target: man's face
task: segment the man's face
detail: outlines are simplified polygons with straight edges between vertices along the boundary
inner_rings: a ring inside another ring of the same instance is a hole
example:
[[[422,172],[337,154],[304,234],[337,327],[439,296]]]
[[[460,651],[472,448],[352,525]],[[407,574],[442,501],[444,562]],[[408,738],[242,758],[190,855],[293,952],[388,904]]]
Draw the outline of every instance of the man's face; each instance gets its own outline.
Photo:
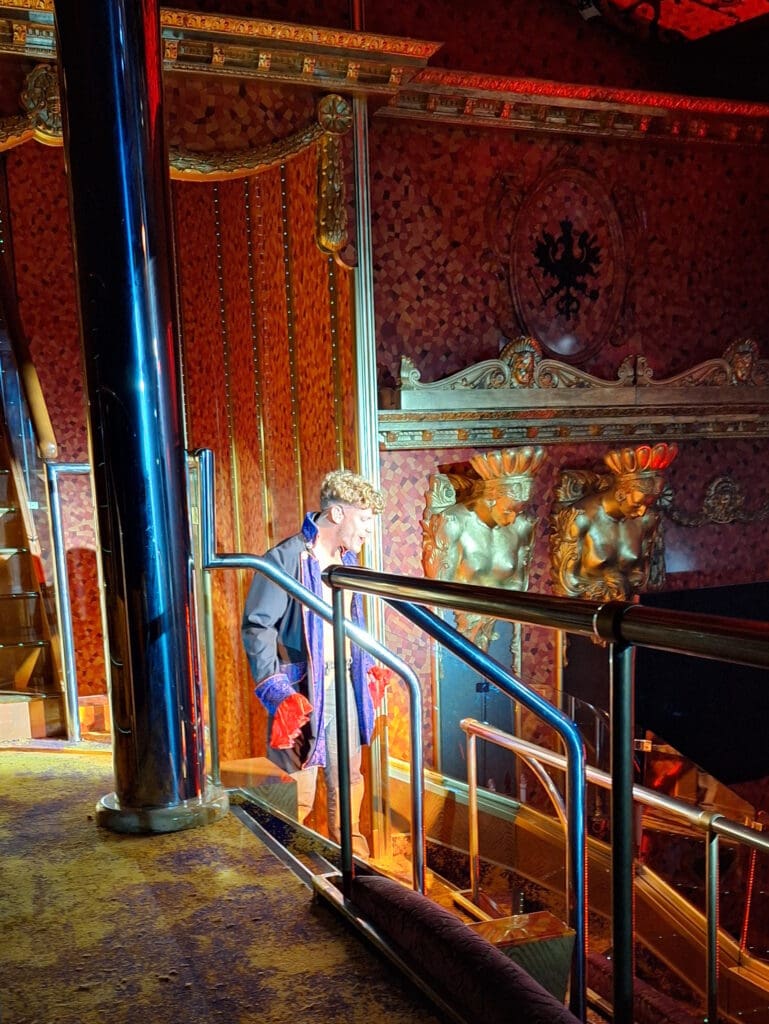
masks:
[[[340,545],[344,548],[351,551],[355,554],[359,554],[363,546],[371,537],[374,524],[374,512],[369,508],[362,508],[355,506],[339,504],[339,508],[343,511],[338,526],[338,537]]]

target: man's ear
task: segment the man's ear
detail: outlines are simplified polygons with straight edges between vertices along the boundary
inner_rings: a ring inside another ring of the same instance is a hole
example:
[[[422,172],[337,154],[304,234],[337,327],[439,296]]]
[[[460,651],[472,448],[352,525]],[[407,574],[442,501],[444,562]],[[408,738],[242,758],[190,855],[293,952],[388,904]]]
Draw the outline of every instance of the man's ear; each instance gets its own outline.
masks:
[[[341,505],[336,504],[329,506],[328,513],[329,517],[334,524],[337,525],[342,521],[344,512]]]

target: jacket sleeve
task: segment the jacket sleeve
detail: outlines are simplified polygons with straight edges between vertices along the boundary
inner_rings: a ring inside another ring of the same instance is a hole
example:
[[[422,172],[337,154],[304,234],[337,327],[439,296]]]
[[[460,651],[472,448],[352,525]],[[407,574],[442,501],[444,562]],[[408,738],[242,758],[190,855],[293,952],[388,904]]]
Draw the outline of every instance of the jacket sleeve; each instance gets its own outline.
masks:
[[[255,572],[246,601],[241,629],[243,642],[255,684],[255,693],[271,715],[282,701],[295,691],[285,666],[281,666],[278,651],[278,629],[287,609],[289,599],[287,593],[260,573]]]

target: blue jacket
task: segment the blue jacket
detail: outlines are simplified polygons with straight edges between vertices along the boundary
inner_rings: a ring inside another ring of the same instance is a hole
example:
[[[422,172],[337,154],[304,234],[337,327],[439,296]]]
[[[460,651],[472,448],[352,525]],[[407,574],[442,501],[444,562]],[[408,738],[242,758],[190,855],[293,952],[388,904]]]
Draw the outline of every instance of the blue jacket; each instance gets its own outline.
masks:
[[[324,683],[323,619],[257,571],[249,589],[242,622],[242,638],[255,684],[255,693],[268,712],[268,757],[287,772],[325,764],[325,732],[323,727]],[[319,597],[323,597],[319,564],[311,549],[318,532],[315,522],[316,514],[308,514],[299,533],[273,547],[265,555]],[[312,716],[291,750],[277,750],[269,746],[273,717],[279,702],[298,689],[313,706]],[[365,652],[352,643],[350,675],[357,707],[361,743],[369,744],[375,723],[375,711],[368,687],[367,673],[374,660]],[[351,603],[351,618],[356,625],[364,626],[361,596],[354,592]],[[348,565],[358,564],[353,552],[343,552],[343,562]],[[351,747],[355,742],[355,737],[350,737]]]

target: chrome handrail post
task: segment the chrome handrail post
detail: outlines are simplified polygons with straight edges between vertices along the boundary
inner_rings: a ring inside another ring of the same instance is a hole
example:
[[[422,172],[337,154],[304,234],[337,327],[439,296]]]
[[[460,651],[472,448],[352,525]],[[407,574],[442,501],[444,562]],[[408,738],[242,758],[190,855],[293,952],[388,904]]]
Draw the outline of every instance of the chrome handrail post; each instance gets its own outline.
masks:
[[[424,607],[388,596],[386,601],[471,667],[496,685],[509,697],[522,703],[556,731],[564,743],[567,755],[566,782],[569,860],[573,882],[572,903],[569,908],[569,923],[575,933],[575,951],[571,970],[570,1009],[583,1021],[586,1014],[586,955],[587,951],[586,906],[587,901],[586,870],[587,843],[585,806],[586,770],[584,745],[576,725],[542,697],[509,674],[500,664],[483,652],[434,613]],[[364,570],[348,571],[352,575],[358,575]]]
[[[611,804],[612,880],[612,916],[614,967],[613,1009],[615,1024],[633,1024],[634,930],[634,912],[633,889],[635,846],[634,841],[633,784],[634,728],[633,647],[614,643],[610,647],[611,760],[613,782]]]
[[[45,462],[53,551],[54,590],[58,613],[63,662],[67,734],[70,742],[76,743],[82,740],[79,716],[79,695],[73,633],[72,616],[59,485],[59,476],[63,474],[86,474],[90,472],[90,464]]]
[[[474,903],[478,903],[480,885],[479,856],[478,802],[477,783],[477,745],[475,733],[470,732],[467,739],[468,807],[468,821],[469,869],[471,896]]]
[[[200,449],[192,454],[198,461],[199,519],[198,528],[201,563],[203,608],[203,629],[206,671],[209,726],[209,745],[212,782],[218,786],[221,782],[221,768],[218,735],[218,713],[217,709],[215,647],[212,583],[210,572],[215,560],[215,489],[213,455],[210,449]]]
[[[706,971],[705,980],[707,1015],[707,1024],[718,1024],[718,936],[719,914],[719,834],[712,829],[713,820],[719,814],[710,814],[706,834]]]
[[[340,837],[343,895],[350,899],[354,874],[352,843],[351,802],[350,790],[351,778],[349,757],[350,745],[348,721],[347,666],[344,627],[344,591],[335,586],[332,590],[334,656],[334,679],[336,702],[336,711],[338,794],[341,832]],[[318,728],[323,729],[323,723],[319,723]]]

